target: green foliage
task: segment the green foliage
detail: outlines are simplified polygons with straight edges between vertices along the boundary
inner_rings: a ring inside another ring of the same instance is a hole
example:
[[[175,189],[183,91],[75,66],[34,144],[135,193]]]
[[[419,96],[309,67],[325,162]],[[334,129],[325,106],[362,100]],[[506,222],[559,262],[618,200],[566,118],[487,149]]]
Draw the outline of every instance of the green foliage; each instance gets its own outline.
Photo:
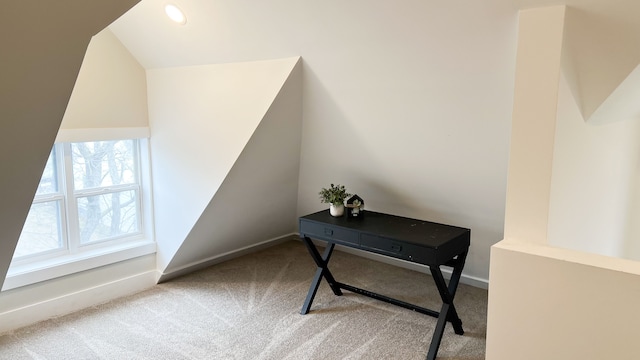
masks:
[[[345,186],[341,185],[337,185],[331,184],[329,189],[324,188],[319,192],[321,203],[328,203],[336,205],[344,204],[344,200],[352,194],[346,192]]]

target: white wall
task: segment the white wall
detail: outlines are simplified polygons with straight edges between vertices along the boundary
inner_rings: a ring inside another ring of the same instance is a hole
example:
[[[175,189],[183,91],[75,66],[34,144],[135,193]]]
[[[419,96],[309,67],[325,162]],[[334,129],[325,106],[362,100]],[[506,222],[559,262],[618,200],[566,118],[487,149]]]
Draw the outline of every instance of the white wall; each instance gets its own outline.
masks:
[[[637,173],[640,151],[640,120],[613,121],[600,125],[595,125],[585,122],[563,77],[560,86],[559,101],[555,137],[549,210],[548,241],[549,245],[611,256],[633,258],[625,246],[639,241],[629,230],[639,219],[629,211],[637,200],[632,195],[637,183]]]
[[[282,238],[288,240],[297,230],[296,214],[302,119],[302,92],[301,59],[295,65],[276,97],[207,206],[164,271],[165,276],[160,280],[200,267],[204,267],[223,260],[230,254],[237,256],[245,250],[254,251],[261,246],[271,246]]]
[[[141,291],[156,284],[158,274],[155,270],[155,253],[77,273],[47,281],[5,291],[0,294],[0,333],[4,332],[51,318],[64,315],[86,307],[97,305],[117,298]]]
[[[559,6],[522,10],[519,17],[517,64],[511,139],[505,221],[505,238],[512,238],[530,242],[546,243],[549,212],[549,200],[551,185],[553,152],[556,121],[565,7]]]
[[[188,24],[182,27],[168,23],[161,11],[162,0],[146,0],[109,27],[146,69],[178,66],[249,61],[301,55],[303,62],[303,125],[298,215],[324,208],[317,196],[318,191],[332,182],[342,183],[363,197],[368,209],[444,222],[471,228],[472,246],[464,274],[488,279],[489,246],[503,238],[505,192],[513,83],[516,27],[516,10],[511,0],[475,1],[342,1],[302,2],[295,0],[269,1],[184,1],[181,5],[188,15]]]
[[[637,304],[640,293],[640,263],[535,244],[520,243],[506,240],[495,245],[492,249],[486,360],[537,360],[541,359],[564,360],[606,359],[627,360],[637,359],[640,352],[640,344],[637,340],[637,325],[640,321],[640,309]]]
[[[638,123],[633,121],[594,126],[584,122],[575,100],[571,82],[577,71],[569,72],[569,80],[560,77],[562,42],[570,38],[564,37],[566,7],[558,6],[520,11],[516,86],[505,225],[505,239],[492,247],[491,258],[486,357],[490,360],[532,359],[635,359],[640,349],[634,335],[640,316],[637,303],[640,288],[640,263],[604,255],[619,255],[625,244],[632,220],[627,216],[636,214],[629,211],[637,187],[630,184],[637,180],[638,144]],[[531,111],[519,111],[519,102],[530,107]],[[592,255],[584,251],[600,252]]]
[[[554,145],[553,172],[547,241],[551,245],[623,258],[640,259],[639,228],[636,220],[639,209],[637,177],[640,152],[640,104],[637,100],[640,95],[640,48],[636,47],[635,32],[628,31],[622,22],[612,22],[605,17],[570,6],[566,12],[564,28],[562,75],[559,89],[557,123]]]
[[[80,129],[125,128],[148,127],[148,120],[146,82],[146,74],[145,70],[119,41],[107,27],[92,38],[88,47],[60,127],[61,130]]]
[[[295,57],[279,60],[157,69],[148,71],[148,85],[155,219],[158,248],[158,270],[164,271],[220,187],[272,104],[299,59]],[[236,218],[238,226],[247,226],[241,218]],[[199,237],[195,243],[207,240]],[[173,265],[179,267],[186,264],[180,263]]]
[[[634,185],[629,196],[629,210],[627,214],[627,220],[628,218],[626,233],[626,241],[624,245],[623,257],[635,260],[640,262],[640,221],[636,221],[636,219],[640,219],[640,162],[636,164],[633,174],[631,176],[631,181]]]

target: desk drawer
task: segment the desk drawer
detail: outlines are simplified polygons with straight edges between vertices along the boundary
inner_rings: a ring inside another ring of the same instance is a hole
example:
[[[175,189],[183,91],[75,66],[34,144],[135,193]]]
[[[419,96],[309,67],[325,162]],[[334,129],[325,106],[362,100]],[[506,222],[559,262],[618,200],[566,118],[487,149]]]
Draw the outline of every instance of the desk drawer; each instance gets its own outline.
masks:
[[[387,254],[397,257],[401,257],[406,251],[406,244],[399,242],[386,238],[374,235],[365,234],[361,234],[360,239],[361,247],[367,249],[373,250],[377,252],[381,252]]]
[[[348,230],[343,228],[330,226],[313,222],[301,221],[300,224],[300,233],[301,235],[323,240],[333,241],[337,243],[342,243],[358,245],[359,243],[358,232]]]

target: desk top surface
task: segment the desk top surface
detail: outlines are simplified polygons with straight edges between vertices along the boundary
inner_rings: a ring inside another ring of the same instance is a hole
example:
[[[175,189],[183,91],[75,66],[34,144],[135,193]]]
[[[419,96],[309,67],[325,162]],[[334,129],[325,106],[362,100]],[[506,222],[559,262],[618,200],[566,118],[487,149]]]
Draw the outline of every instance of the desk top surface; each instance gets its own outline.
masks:
[[[370,211],[366,211],[361,219],[347,218],[346,216],[336,217],[331,216],[328,210],[323,210],[318,212],[301,217],[300,220],[307,220],[330,225],[351,229],[376,235],[409,242],[426,247],[436,248],[452,240],[462,238],[470,239],[470,229],[393,215]]]

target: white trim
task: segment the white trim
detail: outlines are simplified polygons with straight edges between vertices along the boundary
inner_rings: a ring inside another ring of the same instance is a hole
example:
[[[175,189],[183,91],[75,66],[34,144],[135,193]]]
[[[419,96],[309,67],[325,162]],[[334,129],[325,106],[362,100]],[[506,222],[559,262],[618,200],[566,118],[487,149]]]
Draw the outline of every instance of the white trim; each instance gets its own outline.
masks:
[[[9,271],[2,287],[2,291],[8,290],[84,271],[122,261],[145,255],[156,253],[156,243],[150,240],[143,239],[136,241],[130,241],[117,245],[96,249],[92,251],[85,251],[80,253],[57,257],[46,260],[15,266],[10,266]]]
[[[193,272],[197,270],[201,269],[248,254],[256,252],[291,240],[298,237],[296,233],[292,233],[279,237],[270,239],[262,242],[247,246],[221,254],[217,255],[201,260],[190,263],[167,272],[163,272],[160,276],[158,283],[164,282],[173,278]]]
[[[423,273],[431,276],[431,274],[428,266],[390,257],[366,251],[339,245],[336,245],[336,250],[351,254],[376,261]],[[489,280],[467,275],[463,273],[460,279],[460,283],[483,289],[488,289],[489,285]],[[444,266],[441,270],[446,279],[450,278],[452,270]],[[313,239],[312,241],[319,246],[326,246],[326,242]]]
[[[149,127],[124,127],[122,128],[97,128],[75,129],[60,129],[55,140],[56,143],[79,142],[99,141],[118,140],[131,139],[150,138],[150,131]]]
[[[156,284],[157,275],[157,271],[149,271],[145,272],[99,285],[61,296],[7,311],[0,314],[0,334],[9,331],[36,323],[53,317],[65,315],[87,307],[98,305],[121,297],[133,294],[152,287]]]
[[[148,138],[141,138],[137,140],[139,144],[138,148],[139,152],[138,156],[139,162],[140,190],[141,201],[139,205],[141,207],[142,221],[142,225],[141,229],[148,239],[155,239],[154,219],[153,186],[151,176],[152,171],[151,164],[150,147]]]

